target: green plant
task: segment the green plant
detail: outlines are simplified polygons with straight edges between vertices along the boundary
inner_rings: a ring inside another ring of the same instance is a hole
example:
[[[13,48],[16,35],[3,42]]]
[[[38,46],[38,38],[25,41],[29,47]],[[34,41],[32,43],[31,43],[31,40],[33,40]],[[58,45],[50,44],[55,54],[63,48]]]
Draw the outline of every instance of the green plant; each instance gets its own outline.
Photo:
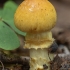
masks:
[[[17,35],[18,34],[24,35],[25,37],[26,33],[22,32],[15,27],[14,24],[14,14],[17,7],[17,4],[10,0],[8,1],[4,4],[4,6],[2,10],[0,7],[0,48],[7,50],[13,50],[19,47],[20,45],[20,43]],[[17,34],[16,34],[16,33],[17,33]]]

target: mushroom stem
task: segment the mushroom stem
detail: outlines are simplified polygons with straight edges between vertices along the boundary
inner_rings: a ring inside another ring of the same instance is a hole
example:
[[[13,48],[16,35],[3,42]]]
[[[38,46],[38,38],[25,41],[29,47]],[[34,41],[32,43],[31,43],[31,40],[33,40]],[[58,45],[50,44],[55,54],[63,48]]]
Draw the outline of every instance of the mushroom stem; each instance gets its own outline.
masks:
[[[50,65],[50,61],[49,57],[50,57],[52,61],[53,57],[53,54],[49,54],[49,55],[48,57],[48,52],[46,48],[42,49],[36,49],[38,50],[34,49],[30,49],[30,59],[31,57],[30,62],[30,70],[50,70],[50,66],[48,65]]]
[[[26,37],[25,48],[29,48],[30,50],[30,70],[49,70],[50,66],[49,68],[49,64],[50,60],[49,57],[52,59],[53,58],[53,54],[50,54],[49,52],[50,57],[49,55],[48,57],[48,50],[47,50],[52,44],[54,40],[52,37],[52,33],[49,31],[41,33],[34,33],[36,34],[32,33],[27,33]]]

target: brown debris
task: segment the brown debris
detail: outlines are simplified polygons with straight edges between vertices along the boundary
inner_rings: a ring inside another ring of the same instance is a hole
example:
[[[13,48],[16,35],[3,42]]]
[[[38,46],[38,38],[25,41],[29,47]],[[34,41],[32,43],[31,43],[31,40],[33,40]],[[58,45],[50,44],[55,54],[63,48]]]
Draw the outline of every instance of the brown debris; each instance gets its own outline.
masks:
[[[62,61],[60,57],[57,55],[51,63],[50,70],[59,70],[59,69],[61,66]]]
[[[50,70],[70,70],[70,55],[64,57],[60,57],[57,55],[52,62],[50,68]]]

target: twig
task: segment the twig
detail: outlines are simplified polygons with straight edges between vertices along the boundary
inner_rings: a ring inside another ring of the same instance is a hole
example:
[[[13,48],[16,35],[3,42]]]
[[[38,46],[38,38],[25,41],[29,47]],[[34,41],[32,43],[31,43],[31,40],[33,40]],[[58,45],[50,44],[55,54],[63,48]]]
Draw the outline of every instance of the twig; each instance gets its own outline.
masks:
[[[2,66],[2,70],[4,70],[4,66],[1,60],[0,62]]]

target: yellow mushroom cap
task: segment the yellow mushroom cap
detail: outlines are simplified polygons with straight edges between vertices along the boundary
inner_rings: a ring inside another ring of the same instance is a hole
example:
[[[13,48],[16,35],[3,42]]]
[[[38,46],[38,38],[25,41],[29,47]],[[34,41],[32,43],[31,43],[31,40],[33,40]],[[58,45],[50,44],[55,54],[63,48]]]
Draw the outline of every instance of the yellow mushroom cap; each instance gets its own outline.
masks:
[[[47,0],[26,0],[22,2],[17,9],[14,16],[14,21],[17,28],[24,32],[28,32],[31,33],[29,32],[33,33],[31,32],[36,33],[43,32],[51,30],[54,26],[56,22],[56,13],[55,9],[51,3]]]

